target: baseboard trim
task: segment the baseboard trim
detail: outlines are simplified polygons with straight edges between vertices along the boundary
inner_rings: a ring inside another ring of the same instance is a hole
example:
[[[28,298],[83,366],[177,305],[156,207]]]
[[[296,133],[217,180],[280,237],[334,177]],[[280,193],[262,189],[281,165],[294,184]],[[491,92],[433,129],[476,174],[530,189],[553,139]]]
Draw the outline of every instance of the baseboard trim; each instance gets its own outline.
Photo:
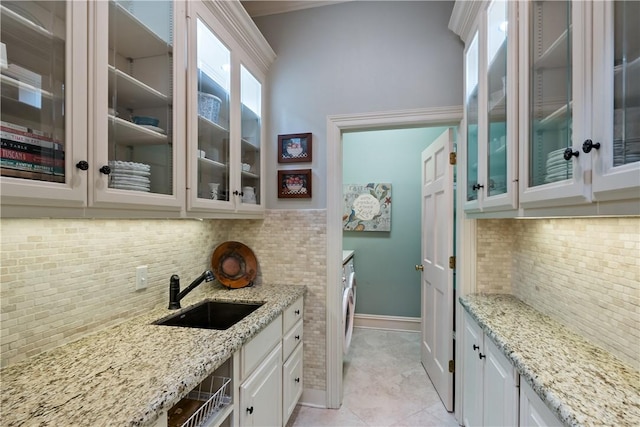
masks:
[[[376,329],[410,332],[421,332],[421,318],[412,317],[390,316],[379,315],[359,314],[356,313],[354,317],[354,327]]]
[[[326,395],[326,390],[304,389],[298,404],[306,406],[325,409],[327,408]]]

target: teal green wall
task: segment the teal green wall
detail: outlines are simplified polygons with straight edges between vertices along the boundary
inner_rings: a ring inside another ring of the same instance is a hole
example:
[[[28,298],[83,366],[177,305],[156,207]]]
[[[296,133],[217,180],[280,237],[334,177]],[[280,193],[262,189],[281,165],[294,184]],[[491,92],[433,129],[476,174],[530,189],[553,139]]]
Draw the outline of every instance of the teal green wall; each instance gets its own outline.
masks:
[[[343,231],[343,250],[355,250],[355,263],[357,283],[356,314],[420,317],[420,274],[413,267],[421,261],[420,231],[421,227],[421,152],[444,131],[446,127],[432,127],[347,133],[343,134],[343,184],[392,183],[391,232],[365,232]]]

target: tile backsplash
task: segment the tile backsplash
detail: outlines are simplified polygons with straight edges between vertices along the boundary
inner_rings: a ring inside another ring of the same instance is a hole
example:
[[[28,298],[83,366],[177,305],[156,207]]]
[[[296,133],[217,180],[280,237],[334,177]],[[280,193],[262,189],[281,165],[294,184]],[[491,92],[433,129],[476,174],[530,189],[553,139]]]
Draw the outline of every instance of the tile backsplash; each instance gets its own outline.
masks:
[[[531,306],[564,324],[636,368],[640,368],[640,217],[622,217],[618,218],[579,218],[516,220],[478,220],[478,234],[477,291],[482,292],[503,292],[512,293]]]
[[[252,248],[259,262],[257,282],[307,285],[308,291],[305,300],[305,316],[304,379],[306,388],[324,390],[325,384],[326,214],[324,210],[300,211],[266,211],[265,220],[156,220],[28,219],[0,219],[0,333],[1,363],[3,367],[143,313],[149,308],[168,301],[168,285],[171,274],[179,274],[183,287],[209,267],[211,254],[217,245],[227,240],[238,240]],[[135,291],[135,268],[141,265],[148,265],[148,289]]]

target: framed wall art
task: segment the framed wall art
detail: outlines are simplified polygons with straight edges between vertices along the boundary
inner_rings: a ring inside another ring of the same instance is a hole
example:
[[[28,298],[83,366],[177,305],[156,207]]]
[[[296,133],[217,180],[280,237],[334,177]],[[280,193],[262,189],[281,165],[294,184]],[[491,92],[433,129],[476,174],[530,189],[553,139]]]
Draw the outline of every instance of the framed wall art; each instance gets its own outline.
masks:
[[[391,225],[391,183],[369,183],[367,184],[345,184],[343,188],[344,205],[342,218],[344,231],[369,231],[386,232],[390,231]]]
[[[312,162],[312,133],[299,133],[301,134],[278,135],[278,163],[304,162]]]
[[[312,192],[312,181],[311,183],[312,174],[311,169],[303,169],[299,170],[278,170],[278,198],[311,198]]]

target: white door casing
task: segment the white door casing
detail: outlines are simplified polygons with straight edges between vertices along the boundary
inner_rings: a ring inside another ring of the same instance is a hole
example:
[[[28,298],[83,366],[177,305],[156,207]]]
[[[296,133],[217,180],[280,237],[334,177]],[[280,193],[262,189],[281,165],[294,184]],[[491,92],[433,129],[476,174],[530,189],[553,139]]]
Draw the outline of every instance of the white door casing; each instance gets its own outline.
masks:
[[[449,256],[453,255],[454,200],[453,195],[453,167],[449,162],[449,153],[453,152],[453,130],[449,128],[422,152],[422,268],[422,321],[421,360],[435,388],[448,411],[453,411],[453,373],[449,372],[449,361],[453,359],[453,271],[449,266]]]

